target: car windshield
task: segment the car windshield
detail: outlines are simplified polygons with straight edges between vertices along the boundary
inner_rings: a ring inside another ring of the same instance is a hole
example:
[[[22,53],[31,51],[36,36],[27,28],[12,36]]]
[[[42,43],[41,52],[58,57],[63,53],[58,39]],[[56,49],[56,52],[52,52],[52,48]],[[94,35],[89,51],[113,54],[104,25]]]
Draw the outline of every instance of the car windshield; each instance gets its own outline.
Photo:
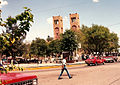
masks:
[[[113,58],[111,57],[104,57],[104,59]]]
[[[90,59],[94,59],[96,57],[91,56],[93,57],[88,58]]]

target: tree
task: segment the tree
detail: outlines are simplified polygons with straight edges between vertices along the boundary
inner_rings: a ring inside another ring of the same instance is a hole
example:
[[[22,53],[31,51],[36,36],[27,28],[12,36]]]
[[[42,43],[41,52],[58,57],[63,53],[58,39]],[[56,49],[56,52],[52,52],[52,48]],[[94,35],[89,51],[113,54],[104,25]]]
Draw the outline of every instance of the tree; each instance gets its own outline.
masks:
[[[6,21],[3,21],[3,19],[0,23],[0,25],[6,28],[6,32],[3,31],[3,33],[1,37],[4,36],[4,37],[8,36],[7,38],[3,38],[6,44],[6,41],[9,45],[6,46],[6,45],[3,46],[4,50],[3,48],[2,52],[5,53],[8,51],[9,55],[12,55],[10,56],[15,57],[15,52],[17,52],[17,48],[18,48],[21,43],[22,45],[23,40],[25,39],[26,35],[30,28],[31,24],[32,21],[33,23],[33,15],[30,11],[32,10],[28,9],[30,8],[24,7],[25,11],[20,14],[16,16],[13,18],[11,16],[6,19]],[[2,43],[1,45],[3,45]]]
[[[10,34],[6,33],[8,34],[1,34],[0,37],[0,51],[1,57],[5,52],[7,56],[8,55],[10,54],[7,48],[11,47],[10,46],[10,44],[9,37],[10,39]]]
[[[30,54],[30,45],[32,44],[27,43],[23,43],[20,47],[20,51],[21,55],[25,58],[30,58],[31,57]]]
[[[118,39],[117,34],[113,33],[110,33],[109,38],[109,43],[108,41],[109,45],[106,49],[106,51],[111,53],[111,52],[115,51],[113,52],[118,52],[119,45],[118,44]]]
[[[83,48],[85,44],[84,45],[85,40],[85,36],[83,32],[82,33],[81,29],[78,30],[77,31],[76,29],[75,34],[78,44],[78,48],[76,50],[77,52],[75,53],[80,52],[84,51],[83,50],[82,48]]]
[[[88,38],[87,37],[89,36],[87,32],[89,29],[90,28],[84,25],[82,25],[81,30],[81,31],[83,35],[82,37],[83,37],[82,41],[81,42],[81,47],[85,52],[89,52],[90,53],[91,52],[88,46]]]
[[[36,40],[33,40],[30,47],[30,54],[33,54],[39,56],[37,57],[41,56],[45,56],[46,55],[47,45],[46,41],[44,39],[36,38]]]
[[[85,36],[84,45],[83,44],[84,47],[83,48],[89,52],[92,53],[97,52],[95,53],[100,53],[100,54],[106,50],[110,49],[108,47],[112,48],[110,46],[111,42],[113,42],[112,38],[113,39],[115,39],[116,44],[113,44],[117,46],[118,42],[118,39],[116,34],[112,34],[110,32],[108,28],[103,26],[93,25],[91,25],[93,26],[89,28],[89,27],[83,25],[82,28],[82,32],[83,32]],[[110,39],[111,34],[113,37],[111,38]]]
[[[65,33],[61,35],[61,47],[62,51],[69,51],[70,53],[71,56],[73,51],[74,51],[74,49],[75,51],[78,45],[77,38],[76,40],[75,32],[71,30],[67,30],[64,32]]]
[[[60,44],[61,46],[61,44],[60,40],[56,39],[58,40],[54,40],[49,43],[49,48],[51,52],[52,55],[53,53],[57,54],[62,52],[61,48]]]

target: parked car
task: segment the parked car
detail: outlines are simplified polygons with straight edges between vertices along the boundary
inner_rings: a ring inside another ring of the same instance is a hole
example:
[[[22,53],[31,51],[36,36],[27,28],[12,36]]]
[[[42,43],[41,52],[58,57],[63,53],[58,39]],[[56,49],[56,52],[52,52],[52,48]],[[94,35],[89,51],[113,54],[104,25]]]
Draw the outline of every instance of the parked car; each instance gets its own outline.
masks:
[[[4,59],[3,61],[2,59],[2,64],[5,65],[9,65],[10,63],[9,64],[8,60]]]
[[[104,59],[100,57],[91,56],[89,59],[85,60],[85,62],[89,67],[92,63],[93,65],[104,64],[105,59]]]
[[[0,82],[4,85],[38,85],[38,83],[37,76],[35,75],[31,75],[23,73],[9,73],[5,74],[7,73],[1,74],[0,72],[0,80],[2,80],[2,82]],[[1,85],[2,84],[0,84],[0,85]]]
[[[117,56],[106,56],[102,58],[106,59],[105,60],[105,62],[117,62],[118,58]]]

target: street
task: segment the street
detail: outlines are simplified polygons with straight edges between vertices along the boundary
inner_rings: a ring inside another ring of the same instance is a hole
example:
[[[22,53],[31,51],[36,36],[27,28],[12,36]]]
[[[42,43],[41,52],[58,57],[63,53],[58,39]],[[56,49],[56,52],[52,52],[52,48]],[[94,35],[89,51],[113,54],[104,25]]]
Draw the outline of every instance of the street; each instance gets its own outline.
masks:
[[[0,85],[120,85],[120,10],[119,12],[120,4],[120,0],[0,0]]]
[[[91,66],[83,65],[71,67],[68,67],[69,72],[73,78],[71,79],[69,79],[65,71],[63,74],[62,79],[58,80],[58,76],[59,76],[61,70],[59,69],[61,68],[53,69],[49,69],[31,72],[28,73],[31,74],[36,74],[38,78],[38,85],[119,85],[120,81],[120,63],[118,62],[116,63],[105,63],[105,65]]]

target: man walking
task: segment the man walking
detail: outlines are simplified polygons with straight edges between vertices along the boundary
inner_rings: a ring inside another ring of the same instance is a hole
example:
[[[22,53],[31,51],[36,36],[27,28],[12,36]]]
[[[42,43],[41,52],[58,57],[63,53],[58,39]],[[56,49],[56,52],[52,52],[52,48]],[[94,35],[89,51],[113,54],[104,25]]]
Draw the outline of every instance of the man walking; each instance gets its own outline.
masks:
[[[69,73],[66,67],[66,61],[67,57],[65,57],[62,61],[62,69],[60,74],[58,78],[58,79],[62,79],[59,77],[61,77],[64,71],[65,69],[70,80],[72,78]]]

